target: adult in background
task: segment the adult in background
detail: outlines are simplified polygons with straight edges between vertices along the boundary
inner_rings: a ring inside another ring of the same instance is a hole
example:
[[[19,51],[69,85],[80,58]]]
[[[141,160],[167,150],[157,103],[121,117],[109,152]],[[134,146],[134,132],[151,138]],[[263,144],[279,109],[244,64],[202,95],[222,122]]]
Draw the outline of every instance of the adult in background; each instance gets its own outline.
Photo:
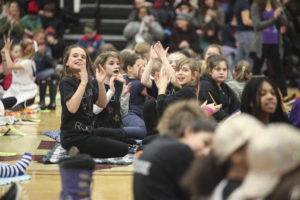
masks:
[[[164,31],[162,27],[155,19],[147,7],[142,7],[137,10],[137,14],[136,19],[137,20],[129,22],[125,27],[123,31],[123,35],[128,39],[128,42],[126,48],[133,49],[136,43],[143,42],[149,42],[147,43],[151,44],[155,43],[158,40],[163,40],[164,36]]]
[[[198,51],[198,37],[194,28],[191,24],[191,18],[192,18],[189,14],[185,13],[180,13],[177,15],[176,22],[176,26],[172,31],[171,37],[170,40],[170,51],[178,51],[186,49],[193,49],[194,51]]]
[[[25,22],[20,18],[20,9],[19,5],[17,1],[9,1],[6,6],[6,10],[7,16],[4,17],[0,19],[0,40],[2,40],[3,36],[4,35],[8,36],[12,39],[14,43],[18,43],[22,38],[23,36],[24,30],[26,26]]]
[[[251,48],[251,52],[255,53],[253,58],[254,64],[253,71],[253,75],[261,74],[261,68],[264,62],[265,58],[269,59],[272,64],[272,67],[275,72],[274,76],[274,82],[278,85],[285,100],[289,100],[287,94],[287,89],[285,77],[282,64],[283,53],[283,49],[282,34],[285,32],[286,18],[282,13],[282,8],[277,6],[276,0],[255,0],[251,7],[251,17],[253,22],[254,30],[254,38],[252,42]]]

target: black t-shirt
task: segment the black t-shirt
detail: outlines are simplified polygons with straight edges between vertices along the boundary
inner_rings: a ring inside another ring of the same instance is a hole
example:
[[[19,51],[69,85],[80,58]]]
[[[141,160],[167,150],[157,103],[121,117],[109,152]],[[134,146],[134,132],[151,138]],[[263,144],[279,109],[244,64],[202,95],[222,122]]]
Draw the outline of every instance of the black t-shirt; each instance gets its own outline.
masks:
[[[143,150],[143,154],[136,160],[134,167],[134,199],[153,200],[161,199],[164,200],[172,199],[173,200],[178,199],[182,200],[189,199],[188,193],[180,188],[179,183],[180,180],[194,158],[193,153],[189,147],[171,136],[167,135],[160,136],[152,142]]]
[[[66,105],[67,100],[69,100],[74,94],[79,86],[80,82],[72,79],[68,77],[64,77],[61,81],[59,86],[61,98],[62,111],[61,118],[61,128],[60,126],[61,134],[61,142],[64,147],[68,147],[72,145],[72,142],[80,140],[86,138],[93,126],[92,120],[93,116],[93,104],[97,101],[98,97],[98,85],[95,79],[86,86],[85,92],[82,99],[79,107],[76,113],[70,113]]]
[[[242,17],[241,15],[242,11],[246,10],[248,9],[250,13],[250,5],[248,1],[246,0],[237,0],[237,1],[234,8],[234,12],[237,19],[238,27],[237,26],[237,31],[249,31],[253,30],[253,28],[248,26],[245,26],[242,21]]]
[[[116,80],[114,85],[115,87],[115,92],[111,99],[106,106],[106,108],[99,113],[99,114],[95,116],[95,120],[94,125],[96,127],[117,128],[120,128],[122,124],[120,109],[120,98],[123,88],[123,83]],[[108,87],[110,86],[105,84],[106,91],[108,91],[110,87]]]
[[[168,96],[164,94],[159,95],[157,99],[156,110],[159,118],[161,116],[166,108],[173,103],[178,101],[181,100],[197,99],[196,92],[196,87],[192,86],[184,86],[176,91],[174,94]]]
[[[158,95],[158,90],[159,90],[154,80],[152,80],[152,87],[151,89],[147,88],[147,92],[148,94],[156,99],[157,99]],[[173,84],[169,83],[166,90],[166,94],[164,95],[169,96],[175,94],[176,92],[177,90],[178,92],[179,88],[175,87]]]

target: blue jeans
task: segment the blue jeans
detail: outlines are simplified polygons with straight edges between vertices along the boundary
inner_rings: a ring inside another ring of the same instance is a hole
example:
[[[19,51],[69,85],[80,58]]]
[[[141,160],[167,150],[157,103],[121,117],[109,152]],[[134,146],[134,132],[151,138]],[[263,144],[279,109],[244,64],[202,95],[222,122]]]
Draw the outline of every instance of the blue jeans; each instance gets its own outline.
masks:
[[[235,59],[235,64],[239,61],[243,59],[243,60],[247,60],[250,64],[252,70],[253,65],[253,61],[250,57],[249,55],[250,53],[250,46],[254,36],[254,32],[252,31],[238,31],[237,33],[236,31],[235,37],[239,44],[239,45],[237,48],[237,53]]]
[[[145,137],[147,132],[144,120],[133,112],[129,111],[127,115],[126,116],[122,118],[123,126],[123,128],[126,132],[128,137],[131,138],[137,139],[141,139]]]
[[[37,72],[37,78],[42,79],[40,80],[45,80],[47,79],[56,73],[55,70],[56,69],[51,68],[47,68],[39,72]]]

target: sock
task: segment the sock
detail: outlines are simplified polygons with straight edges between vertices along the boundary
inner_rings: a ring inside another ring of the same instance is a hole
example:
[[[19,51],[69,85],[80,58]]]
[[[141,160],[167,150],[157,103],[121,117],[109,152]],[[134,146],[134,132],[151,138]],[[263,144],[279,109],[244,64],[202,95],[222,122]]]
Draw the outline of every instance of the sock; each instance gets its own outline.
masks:
[[[30,153],[25,153],[21,159],[20,161],[19,161],[14,165],[0,166],[0,177],[12,177],[19,176],[23,175],[30,162],[31,162],[32,156]]]

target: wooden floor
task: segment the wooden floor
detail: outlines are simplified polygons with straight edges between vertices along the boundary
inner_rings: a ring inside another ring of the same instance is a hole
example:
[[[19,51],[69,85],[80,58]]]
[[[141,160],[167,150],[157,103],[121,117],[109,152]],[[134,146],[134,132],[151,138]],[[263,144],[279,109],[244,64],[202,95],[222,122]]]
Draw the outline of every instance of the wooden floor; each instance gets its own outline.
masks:
[[[47,113],[40,113],[23,116],[23,118],[40,119],[40,123],[37,125],[15,125],[11,127],[26,133],[26,136],[20,136],[16,134],[12,134],[0,137],[0,152],[11,152],[16,153],[21,156],[24,152],[28,152],[32,153],[34,158],[27,169],[26,173],[31,176],[31,180],[22,182],[21,183],[23,190],[23,199],[28,200],[26,199],[34,200],[38,199],[49,200],[53,200],[58,199],[61,189],[60,173],[57,164],[41,164],[41,157],[47,153],[48,149],[38,149],[38,147],[42,141],[54,141],[54,140],[40,133],[47,130],[58,130],[60,125],[61,107],[57,107],[56,111],[52,111]],[[101,199],[108,200],[129,200],[133,199],[132,192],[132,165],[123,167],[115,167],[106,169],[98,170],[94,172],[92,188],[92,198],[97,200]],[[13,160],[7,161],[7,157],[0,157],[0,161],[11,164],[15,163],[19,158],[19,156]],[[0,186],[0,197],[5,193],[10,185]],[[9,126],[0,126],[0,133],[3,133]]]

